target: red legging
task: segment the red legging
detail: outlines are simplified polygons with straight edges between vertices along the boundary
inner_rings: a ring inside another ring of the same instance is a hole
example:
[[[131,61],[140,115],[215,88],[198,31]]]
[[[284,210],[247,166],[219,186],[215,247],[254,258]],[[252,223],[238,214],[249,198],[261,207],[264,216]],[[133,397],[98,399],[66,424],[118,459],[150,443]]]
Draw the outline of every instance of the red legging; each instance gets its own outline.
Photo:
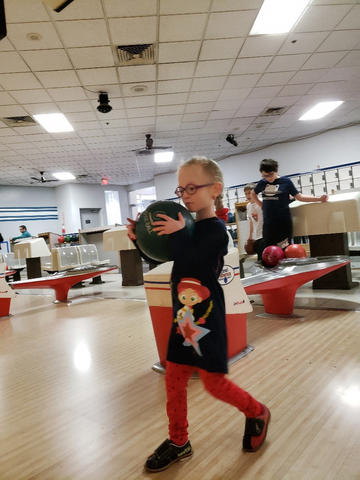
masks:
[[[172,442],[178,445],[183,445],[188,440],[187,401],[187,387],[188,381],[194,371],[197,371],[206,390],[215,397],[236,407],[248,417],[254,417],[260,415],[262,411],[262,405],[249,394],[227,378],[225,374],[208,372],[202,369],[187,365],[178,364],[167,361],[166,366],[167,413],[169,420],[169,437]]]

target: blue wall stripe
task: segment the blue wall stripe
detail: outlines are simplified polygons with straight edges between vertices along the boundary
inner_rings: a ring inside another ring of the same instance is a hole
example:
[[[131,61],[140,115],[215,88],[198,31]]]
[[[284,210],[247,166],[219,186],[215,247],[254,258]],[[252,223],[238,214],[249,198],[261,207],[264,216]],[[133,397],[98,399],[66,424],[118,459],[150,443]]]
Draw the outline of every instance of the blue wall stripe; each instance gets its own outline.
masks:
[[[0,216],[0,222],[23,222],[41,220],[57,220],[58,218],[58,216],[46,216],[42,217],[23,217],[1,218]]]

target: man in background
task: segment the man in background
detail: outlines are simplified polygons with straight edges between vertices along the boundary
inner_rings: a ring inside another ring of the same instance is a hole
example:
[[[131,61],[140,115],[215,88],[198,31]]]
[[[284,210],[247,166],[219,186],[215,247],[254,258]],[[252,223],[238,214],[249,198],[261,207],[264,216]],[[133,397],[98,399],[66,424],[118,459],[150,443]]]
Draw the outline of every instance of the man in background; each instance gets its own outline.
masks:
[[[25,225],[21,225],[19,226],[19,230],[21,234],[21,235],[14,237],[10,238],[10,240],[12,243],[17,240],[21,240],[25,238],[31,237],[32,236],[28,231],[26,226]]]

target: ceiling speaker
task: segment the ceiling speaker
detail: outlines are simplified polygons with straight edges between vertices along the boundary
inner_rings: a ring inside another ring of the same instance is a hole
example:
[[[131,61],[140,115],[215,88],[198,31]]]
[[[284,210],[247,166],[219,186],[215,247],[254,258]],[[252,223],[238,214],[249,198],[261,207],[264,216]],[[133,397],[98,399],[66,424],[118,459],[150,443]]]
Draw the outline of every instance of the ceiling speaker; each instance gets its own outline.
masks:
[[[6,22],[5,15],[4,0],[0,0],[0,40],[7,36]]]
[[[59,12],[61,11],[73,1],[74,0],[42,0],[44,4],[48,5],[51,8],[57,12]]]

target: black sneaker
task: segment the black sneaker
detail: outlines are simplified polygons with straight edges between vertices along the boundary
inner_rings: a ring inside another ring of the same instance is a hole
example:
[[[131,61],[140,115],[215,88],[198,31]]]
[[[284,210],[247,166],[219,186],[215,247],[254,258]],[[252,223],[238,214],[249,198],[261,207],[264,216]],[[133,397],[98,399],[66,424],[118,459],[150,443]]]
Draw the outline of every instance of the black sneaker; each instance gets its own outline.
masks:
[[[167,439],[155,450],[153,454],[149,456],[145,464],[145,469],[150,472],[156,472],[164,470],[174,463],[192,455],[193,453],[191,445],[188,440],[183,446],[177,446]]]

